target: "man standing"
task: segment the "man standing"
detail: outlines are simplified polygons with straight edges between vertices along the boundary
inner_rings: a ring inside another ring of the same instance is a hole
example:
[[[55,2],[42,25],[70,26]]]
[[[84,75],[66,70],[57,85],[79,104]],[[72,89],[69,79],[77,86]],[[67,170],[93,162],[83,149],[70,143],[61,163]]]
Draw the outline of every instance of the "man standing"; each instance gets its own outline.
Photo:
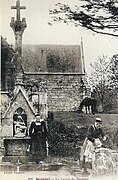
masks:
[[[38,163],[42,163],[42,162],[46,156],[46,145],[47,131],[45,122],[42,120],[41,120],[39,115],[36,115],[36,121],[34,121],[32,122],[30,127],[29,130],[29,134],[31,138],[31,145],[30,149],[33,160],[38,164]]]
[[[95,149],[101,147],[102,145],[102,140],[104,141],[106,140],[106,136],[105,138],[102,128],[102,122],[101,118],[96,118],[95,124],[94,125],[90,125],[89,129],[88,127],[87,135],[83,144],[83,146],[81,150],[81,155],[80,160],[82,163],[82,168],[84,168],[83,175],[87,175],[91,174],[86,170],[89,168],[93,169],[92,168],[92,164],[94,160],[95,154]]]

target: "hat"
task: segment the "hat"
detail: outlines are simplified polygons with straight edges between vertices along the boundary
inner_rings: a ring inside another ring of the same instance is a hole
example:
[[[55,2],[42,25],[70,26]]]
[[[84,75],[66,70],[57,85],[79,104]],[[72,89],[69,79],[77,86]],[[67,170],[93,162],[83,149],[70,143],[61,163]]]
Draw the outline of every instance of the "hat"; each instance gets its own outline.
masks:
[[[101,118],[96,118],[96,122],[101,123],[102,123],[102,122]]]

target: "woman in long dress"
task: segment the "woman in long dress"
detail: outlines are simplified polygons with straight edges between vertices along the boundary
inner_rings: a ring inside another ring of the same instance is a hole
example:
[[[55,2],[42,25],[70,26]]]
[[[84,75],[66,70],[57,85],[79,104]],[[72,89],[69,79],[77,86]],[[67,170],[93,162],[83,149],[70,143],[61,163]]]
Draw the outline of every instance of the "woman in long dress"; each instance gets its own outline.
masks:
[[[40,116],[36,116],[36,121],[34,121],[32,122],[30,127],[29,130],[29,134],[31,138],[31,143],[30,150],[33,160],[37,163],[42,163],[42,162],[46,156],[46,144],[47,132],[46,125],[44,121],[40,119]]]
[[[83,174],[84,175],[89,175],[88,169],[94,169],[94,165],[96,152],[95,151],[102,146],[102,141],[101,143],[102,139],[104,141],[106,140],[106,136],[105,138],[104,133],[102,129],[102,120],[100,118],[96,118],[95,124],[90,126],[88,129],[87,133],[87,137],[86,137],[81,150],[81,155],[80,160],[82,163],[82,168],[84,169]]]

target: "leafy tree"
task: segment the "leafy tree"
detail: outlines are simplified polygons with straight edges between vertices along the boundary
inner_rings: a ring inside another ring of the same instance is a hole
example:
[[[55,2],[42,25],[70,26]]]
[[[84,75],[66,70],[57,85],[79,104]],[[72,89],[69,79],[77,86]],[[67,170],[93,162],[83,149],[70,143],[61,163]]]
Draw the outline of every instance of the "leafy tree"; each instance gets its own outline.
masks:
[[[109,35],[113,36],[118,37],[118,1],[116,0],[78,0],[78,2],[79,6],[76,5],[74,9],[68,5],[59,3],[55,5],[56,7],[55,9],[51,10],[50,9],[50,14],[54,16],[52,16],[53,21],[50,23],[48,24],[53,25],[51,24],[58,21],[62,21],[65,23],[74,23],[75,26],[80,26],[97,33]]]
[[[92,70],[90,75],[89,76],[89,80],[90,84],[93,89],[93,92],[97,100],[98,104],[102,106],[102,108],[104,111],[108,111],[113,108],[116,103],[117,100],[116,100],[118,88],[118,77],[117,79],[118,72],[117,68],[118,64],[117,57],[118,59],[118,55],[114,55],[111,59],[108,60],[106,56],[103,55],[102,57],[98,57],[98,58],[97,62],[91,63]]]
[[[117,113],[118,101],[118,54],[117,54],[113,56],[110,61],[109,70],[109,88],[108,86],[109,91],[108,96],[109,94],[108,98],[108,102],[107,100],[106,106],[111,105],[111,108],[114,109],[114,113],[116,111]]]
[[[104,56],[102,57],[98,57],[98,58],[97,62],[91,63],[92,70],[90,75],[89,78],[90,84],[92,87],[94,91],[96,98],[97,96],[97,100],[102,106],[103,109],[104,105],[106,90],[108,89],[106,89],[108,82],[108,68],[109,62],[108,62],[106,57]]]
[[[109,74],[110,78],[110,85],[112,89],[118,90],[118,54],[114,55],[111,59],[110,68],[109,67],[109,72],[110,76]]]

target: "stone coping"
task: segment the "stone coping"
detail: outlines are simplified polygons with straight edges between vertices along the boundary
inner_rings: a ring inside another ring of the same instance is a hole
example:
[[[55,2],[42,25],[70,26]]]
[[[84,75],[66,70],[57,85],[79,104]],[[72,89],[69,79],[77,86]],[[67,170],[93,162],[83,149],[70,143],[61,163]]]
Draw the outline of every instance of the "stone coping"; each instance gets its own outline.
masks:
[[[27,136],[28,137],[13,137],[9,136],[11,137],[3,137],[4,140],[30,140],[31,138]]]
[[[25,75],[85,75],[85,73],[73,72],[24,72]]]
[[[9,94],[9,92],[7,91],[0,91],[1,94]]]

